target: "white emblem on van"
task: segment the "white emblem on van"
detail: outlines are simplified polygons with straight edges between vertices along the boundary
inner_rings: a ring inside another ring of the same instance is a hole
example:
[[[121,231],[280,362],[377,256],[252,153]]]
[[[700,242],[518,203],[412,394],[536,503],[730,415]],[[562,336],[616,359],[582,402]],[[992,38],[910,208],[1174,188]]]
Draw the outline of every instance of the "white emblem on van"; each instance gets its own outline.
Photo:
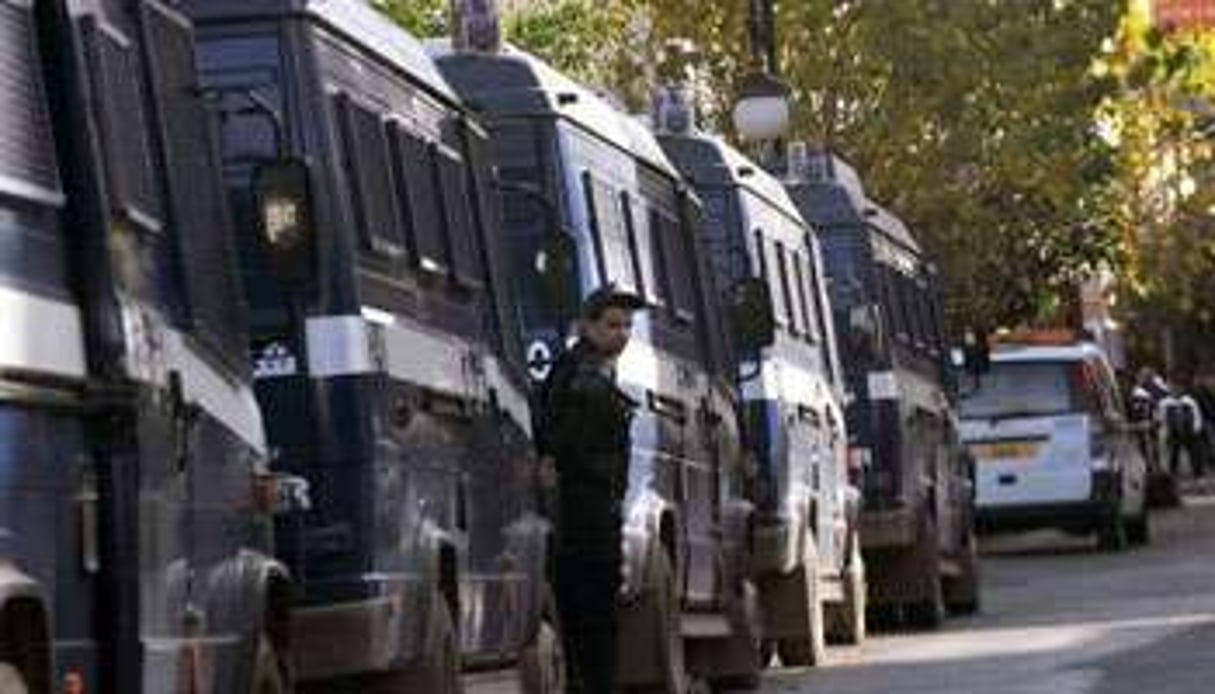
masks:
[[[542,380],[548,376],[552,366],[552,352],[548,345],[542,340],[536,340],[528,345],[526,352],[526,359],[529,375],[536,380]]]
[[[258,379],[290,376],[298,373],[297,359],[290,351],[286,344],[277,340],[266,344],[255,354],[253,370],[254,378]]]

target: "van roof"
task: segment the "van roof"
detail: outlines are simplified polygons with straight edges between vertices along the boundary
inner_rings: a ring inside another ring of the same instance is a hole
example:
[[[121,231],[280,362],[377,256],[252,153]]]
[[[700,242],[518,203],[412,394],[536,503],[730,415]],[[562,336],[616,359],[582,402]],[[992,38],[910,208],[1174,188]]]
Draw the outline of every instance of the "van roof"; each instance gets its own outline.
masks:
[[[679,174],[645,124],[615,107],[606,99],[528,52],[508,44],[496,53],[459,52],[453,51],[449,38],[426,41],[426,49],[455,88],[461,92],[470,108],[491,115],[548,115],[568,119],[657,169],[677,178]]]
[[[454,105],[461,101],[427,54],[423,43],[365,2],[338,2],[334,0],[186,0],[182,3],[195,24],[218,24],[301,18],[323,25],[408,73],[425,88]]]
[[[801,226],[811,229],[780,180],[770,174],[758,163],[751,159],[717,135],[698,132],[691,134],[659,134],[659,141],[679,165],[685,178],[694,185],[738,186],[749,191]]]

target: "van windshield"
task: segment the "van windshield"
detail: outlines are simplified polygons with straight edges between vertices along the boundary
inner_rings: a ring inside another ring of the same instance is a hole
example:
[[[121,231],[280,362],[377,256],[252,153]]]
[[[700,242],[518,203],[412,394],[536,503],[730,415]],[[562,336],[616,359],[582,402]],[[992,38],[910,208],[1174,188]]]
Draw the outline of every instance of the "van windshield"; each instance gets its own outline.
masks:
[[[978,388],[962,399],[962,418],[989,418],[1056,415],[1066,413],[1087,413],[1096,410],[1096,401],[1091,388],[1086,386],[1082,363],[1071,361],[1050,361],[1028,362],[993,362],[990,372],[982,374]]]

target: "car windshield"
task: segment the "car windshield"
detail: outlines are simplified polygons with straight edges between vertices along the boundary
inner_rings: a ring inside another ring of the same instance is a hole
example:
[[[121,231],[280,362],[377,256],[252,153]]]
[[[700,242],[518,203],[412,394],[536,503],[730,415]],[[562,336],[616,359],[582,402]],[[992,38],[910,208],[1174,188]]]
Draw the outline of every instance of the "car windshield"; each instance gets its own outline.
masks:
[[[1084,404],[1089,398],[1084,397],[1084,388],[1080,379],[1082,372],[1081,363],[1065,361],[1044,361],[1040,362],[994,362],[990,371],[979,377],[979,386],[963,398],[961,410],[963,418],[989,418],[1027,416],[1041,416],[1089,410]]]

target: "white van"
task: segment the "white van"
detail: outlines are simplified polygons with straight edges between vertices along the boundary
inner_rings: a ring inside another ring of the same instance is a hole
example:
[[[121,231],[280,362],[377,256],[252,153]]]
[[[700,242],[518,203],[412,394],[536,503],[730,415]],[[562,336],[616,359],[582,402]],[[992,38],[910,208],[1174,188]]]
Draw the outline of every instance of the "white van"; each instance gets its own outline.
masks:
[[[977,524],[981,530],[1016,530],[1051,527],[1077,533],[1096,532],[1100,547],[1119,550],[1129,542],[1140,544],[1148,541],[1149,529],[1145,501],[1146,465],[1127,422],[1112,370],[1101,348],[1087,342],[1024,339],[997,345],[992,354],[990,371],[979,376],[976,384],[969,375],[962,377],[962,437],[975,461]]]

